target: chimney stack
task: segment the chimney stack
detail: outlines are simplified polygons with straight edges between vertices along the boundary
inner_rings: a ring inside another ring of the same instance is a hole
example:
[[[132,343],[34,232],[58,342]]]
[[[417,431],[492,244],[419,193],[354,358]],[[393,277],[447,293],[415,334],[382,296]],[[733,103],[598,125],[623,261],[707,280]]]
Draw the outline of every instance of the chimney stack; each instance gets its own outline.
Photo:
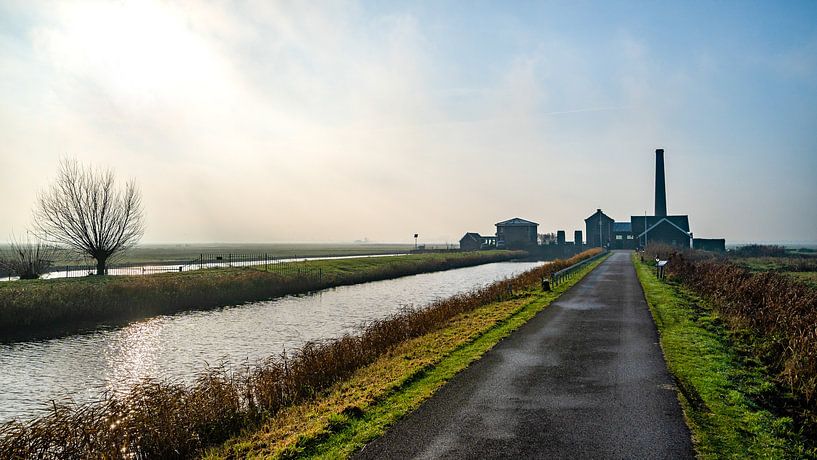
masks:
[[[655,186],[655,216],[667,216],[666,197],[665,175],[664,166],[664,149],[656,149],[656,163]]]

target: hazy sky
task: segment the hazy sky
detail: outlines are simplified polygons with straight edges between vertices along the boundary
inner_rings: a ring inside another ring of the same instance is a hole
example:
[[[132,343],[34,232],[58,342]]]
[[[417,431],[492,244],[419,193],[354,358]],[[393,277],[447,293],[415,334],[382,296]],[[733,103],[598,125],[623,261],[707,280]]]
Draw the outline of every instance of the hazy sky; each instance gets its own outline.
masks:
[[[147,229],[143,242],[214,242],[333,241],[410,241],[416,231],[424,241],[456,242],[466,230],[492,234],[495,222],[517,216],[540,222],[540,231],[584,229],[583,219],[600,207],[619,221],[653,210],[654,148],[666,148],[668,212],[688,215],[695,236],[747,240],[817,240],[817,2],[451,2],[191,1],[45,2],[0,0],[0,240],[27,227],[36,195],[52,180],[61,156],[115,169],[121,178],[135,178],[143,192]]]

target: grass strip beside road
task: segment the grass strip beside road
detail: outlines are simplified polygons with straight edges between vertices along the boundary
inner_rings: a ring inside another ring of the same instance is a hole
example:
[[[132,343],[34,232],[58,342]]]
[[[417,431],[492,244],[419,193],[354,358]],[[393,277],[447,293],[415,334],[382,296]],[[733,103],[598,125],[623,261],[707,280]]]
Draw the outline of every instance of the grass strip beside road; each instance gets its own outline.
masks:
[[[676,380],[679,398],[692,433],[696,449],[701,458],[816,458],[817,452],[805,445],[801,436],[794,431],[792,418],[776,415],[758,402],[775,399],[775,394],[781,391],[759,362],[739,352],[741,346],[739,337],[731,334],[717,314],[708,304],[681,286],[658,280],[651,265],[640,262],[634,254],[633,262],[660,335],[660,342],[668,368]]]
[[[350,378],[334,385],[314,399],[285,409],[266,422],[261,429],[233,439],[219,448],[210,450],[205,457],[212,459],[242,457],[286,458],[297,457],[337,458],[346,457],[385,432],[388,427],[415,409],[449,380],[546,307],[600,263],[602,258],[581,269],[579,273],[550,292],[531,289],[519,293],[511,300],[488,304],[454,319],[444,328],[401,344],[373,363],[355,372]]]
[[[58,335],[104,324],[118,324],[162,314],[169,314],[192,309],[203,309],[267,299],[283,295],[303,293],[332,287],[471,266],[523,257],[526,253],[517,251],[472,252],[416,255],[293,262],[291,269],[282,271],[279,265],[265,272],[264,267],[222,268],[139,276],[110,276],[47,280],[24,280],[0,283],[0,342],[24,338]],[[297,267],[322,272],[320,277],[298,275]]]

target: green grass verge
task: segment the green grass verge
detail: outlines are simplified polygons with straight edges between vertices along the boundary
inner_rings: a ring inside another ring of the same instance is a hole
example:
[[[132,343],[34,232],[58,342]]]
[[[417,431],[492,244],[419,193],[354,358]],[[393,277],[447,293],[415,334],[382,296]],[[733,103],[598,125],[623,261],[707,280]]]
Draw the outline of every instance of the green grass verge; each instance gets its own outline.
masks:
[[[806,446],[794,430],[792,418],[777,416],[756,402],[766,399],[774,399],[774,393],[780,391],[759,363],[738,352],[739,347],[716,313],[706,303],[683,287],[658,280],[652,267],[638,261],[634,254],[633,261],[647,301],[660,334],[660,342],[668,368],[678,383],[679,399],[692,432],[696,450],[701,458],[814,458],[817,454]]]
[[[206,458],[246,457],[251,458],[345,458],[385,432],[390,426],[415,409],[448,381],[545,308],[604,260],[600,259],[590,264],[551,292],[532,290],[521,293],[516,300],[490,304],[453,321],[444,329],[410,341],[375,363],[359,371],[347,381],[336,385],[313,401],[274,417],[255,433],[249,433],[207,453]]]

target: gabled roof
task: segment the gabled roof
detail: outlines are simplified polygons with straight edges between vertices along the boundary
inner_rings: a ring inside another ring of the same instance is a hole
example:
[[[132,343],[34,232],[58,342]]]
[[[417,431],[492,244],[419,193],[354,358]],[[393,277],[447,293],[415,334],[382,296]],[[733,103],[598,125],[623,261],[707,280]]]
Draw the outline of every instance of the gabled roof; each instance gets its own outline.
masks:
[[[649,227],[645,231],[638,235],[639,238],[643,236],[647,233],[660,225],[665,222],[669,223],[671,225],[683,233],[689,236],[689,231],[685,229],[678,225],[669,218],[673,216],[666,216],[668,217],[663,217],[654,224]],[[686,216],[676,216],[679,217],[688,217]],[[687,228],[688,230],[688,223]]]
[[[614,222],[613,225],[613,229],[612,227],[613,232],[632,232],[632,224],[629,222]]]
[[[471,239],[475,240],[484,238],[479,234],[474,232],[468,232],[459,240],[461,241],[467,239]]]
[[[585,222],[589,221],[595,217],[600,215],[601,217],[602,218],[611,221],[615,220],[611,218],[610,217],[603,213],[601,209],[597,209],[597,211],[593,214],[587,218],[586,217]]]
[[[683,231],[688,233],[690,228],[689,223],[688,215],[653,216],[645,216],[631,216],[631,222],[634,232],[641,233],[643,234],[645,227],[648,229],[665,219]]]
[[[497,223],[496,226],[538,226],[538,223],[537,223],[516,217],[508,220]]]

